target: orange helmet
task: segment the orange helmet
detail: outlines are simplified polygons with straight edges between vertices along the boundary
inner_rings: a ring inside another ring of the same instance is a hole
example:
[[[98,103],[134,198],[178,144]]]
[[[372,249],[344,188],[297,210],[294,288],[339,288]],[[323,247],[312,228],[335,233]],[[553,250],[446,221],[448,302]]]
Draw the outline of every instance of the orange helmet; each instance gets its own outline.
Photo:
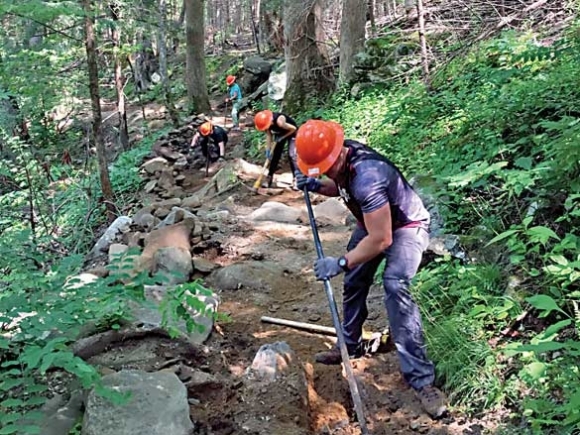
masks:
[[[309,120],[299,128],[296,137],[296,142],[297,164],[302,173],[311,177],[317,177],[327,172],[336,161],[343,147],[344,141],[344,131],[341,125],[335,122],[318,120]]]
[[[205,122],[200,126],[199,130],[202,136],[207,136],[211,134],[213,129],[211,122]]]
[[[228,75],[226,78],[226,82],[228,86],[232,85],[235,82],[236,78],[236,77],[232,75]]]
[[[257,113],[254,118],[255,125],[258,131],[265,131],[272,125],[273,119],[273,115],[272,111],[268,110],[264,110]]]

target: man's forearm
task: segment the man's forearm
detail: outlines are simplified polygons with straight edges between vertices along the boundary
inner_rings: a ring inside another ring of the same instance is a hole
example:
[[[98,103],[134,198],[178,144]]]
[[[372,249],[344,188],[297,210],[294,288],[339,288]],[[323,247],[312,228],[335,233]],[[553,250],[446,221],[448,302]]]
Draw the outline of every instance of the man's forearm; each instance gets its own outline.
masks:
[[[332,197],[335,197],[339,195],[338,193],[338,189],[335,182],[329,179],[325,179],[323,180],[319,180],[319,181],[321,185],[319,189],[315,192],[326,196]]]
[[[348,252],[345,256],[346,257],[349,269],[371,260],[388,248],[382,239],[376,240],[368,235],[362,239],[354,249]]]

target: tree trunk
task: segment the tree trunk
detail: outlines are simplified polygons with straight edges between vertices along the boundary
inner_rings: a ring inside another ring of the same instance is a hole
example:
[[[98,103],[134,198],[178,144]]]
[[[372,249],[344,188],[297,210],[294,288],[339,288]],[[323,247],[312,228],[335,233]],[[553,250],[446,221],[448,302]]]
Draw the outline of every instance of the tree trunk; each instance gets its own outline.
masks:
[[[91,145],[95,147],[97,153],[101,186],[103,196],[107,211],[108,219],[111,220],[115,217],[115,211],[114,196],[109,176],[105,147],[101,131],[101,126],[102,118],[100,104],[100,97],[98,79],[98,68],[96,48],[96,43],[92,11],[92,0],[82,0],[82,3],[85,15],[85,46],[86,50],[89,81],[89,87],[93,117],[92,132],[90,139]]]
[[[260,43],[258,35],[258,28],[256,24],[256,18],[253,2],[253,0],[252,1],[250,5],[250,17],[252,29],[252,31],[258,54],[261,54]]]
[[[192,111],[202,112],[206,112],[210,110],[210,106],[206,80],[206,74],[204,48],[204,9],[203,0],[186,0],[186,81],[188,96],[192,107]]]
[[[374,37],[376,36],[376,12],[375,14],[376,6],[376,0],[368,0],[368,16],[370,23],[371,36]]]
[[[322,24],[319,14],[318,0],[284,0],[284,30],[286,71],[288,84],[284,99],[285,110],[291,113],[304,109],[308,104],[317,99],[326,97],[334,88],[333,69],[320,46],[317,39],[318,29]]]
[[[427,46],[425,28],[425,24],[423,4],[423,0],[417,0],[416,4],[418,17],[419,29],[419,34],[421,50],[421,58],[424,80],[427,85],[429,84],[429,63]]]
[[[366,2],[359,0],[344,0],[342,14],[340,38],[340,63],[339,82],[344,83],[348,83],[352,81],[354,72],[354,61],[356,54],[364,50],[366,16],[367,8]]]
[[[128,125],[125,105],[124,84],[125,80],[122,74],[121,58],[119,53],[120,47],[120,35],[118,23],[120,16],[120,8],[118,2],[112,2],[109,6],[110,15],[113,21],[113,25],[111,31],[111,37],[113,45],[114,67],[114,76],[117,98],[117,107],[119,122],[119,140],[123,150],[129,150],[129,145]]]
[[[415,8],[416,2],[415,0],[405,0],[404,3],[404,5],[406,12],[408,20],[411,20],[412,15],[411,15],[414,8]]]
[[[179,127],[179,117],[173,103],[173,101],[167,75],[167,58],[166,35],[166,0],[160,0],[159,5],[159,25],[157,35],[157,43],[159,55],[159,68],[162,87],[170,117],[175,127]]]

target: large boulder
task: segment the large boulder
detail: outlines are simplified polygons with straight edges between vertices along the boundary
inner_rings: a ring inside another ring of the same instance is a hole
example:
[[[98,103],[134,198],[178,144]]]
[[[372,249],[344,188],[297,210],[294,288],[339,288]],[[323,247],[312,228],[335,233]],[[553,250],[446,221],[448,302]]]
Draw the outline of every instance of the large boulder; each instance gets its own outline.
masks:
[[[255,222],[260,221],[268,221],[284,223],[297,223],[302,215],[302,211],[279,202],[271,201],[267,201],[260,207],[245,217],[245,219]]]
[[[245,60],[243,65],[244,71],[244,75],[240,80],[240,84],[244,92],[247,94],[254,92],[260,85],[267,81],[272,69],[271,64],[260,56],[251,56]]]
[[[232,290],[247,289],[262,290],[266,292],[276,287],[292,288],[296,283],[289,277],[284,265],[277,262],[263,261],[243,261],[215,270],[207,277],[206,282],[213,288],[224,290]]]
[[[186,297],[192,297],[198,301],[198,306],[194,307],[190,305],[186,306],[187,311],[193,321],[197,327],[192,331],[187,331],[187,324],[182,319],[175,319],[170,316],[166,326],[163,322],[163,316],[158,307],[166,296],[167,292],[171,291],[171,287],[158,285],[156,286],[145,286],[144,293],[146,299],[149,303],[140,305],[132,304],[132,310],[133,324],[137,327],[152,330],[169,326],[174,328],[189,342],[195,345],[200,345],[208,339],[212,331],[214,322],[215,314],[217,312],[220,300],[216,294],[208,290],[207,294],[199,292],[194,295],[190,292],[186,290]]]
[[[83,422],[82,435],[185,435],[189,435],[193,429],[193,425],[189,417],[189,408],[186,388],[175,374],[167,371],[152,373],[134,370],[123,370],[119,372],[105,376],[101,379],[104,386],[123,394],[129,393],[128,403],[116,405],[110,400],[101,396],[94,390],[90,392],[86,405],[86,410]]]
[[[176,254],[179,258],[176,264],[185,264],[180,257],[188,255],[191,247],[190,242],[190,236],[192,228],[186,221],[173,225],[167,226],[154,230],[146,236],[144,243],[145,247],[135,266],[136,272],[146,271],[153,272],[158,269],[165,270],[170,266],[165,260],[169,251],[165,251],[161,254],[157,254],[160,249],[172,248],[172,252]],[[188,269],[181,272],[187,272],[191,267],[191,256],[189,256],[189,266],[182,266]]]
[[[268,97],[275,101],[279,101],[283,99],[286,90],[287,84],[287,75],[285,65],[285,63],[283,63],[270,74],[268,81]]]
[[[131,218],[127,216],[120,216],[110,225],[94,246],[90,255],[97,256],[107,251],[111,244],[120,233],[125,233],[129,231],[131,223],[133,222]]]

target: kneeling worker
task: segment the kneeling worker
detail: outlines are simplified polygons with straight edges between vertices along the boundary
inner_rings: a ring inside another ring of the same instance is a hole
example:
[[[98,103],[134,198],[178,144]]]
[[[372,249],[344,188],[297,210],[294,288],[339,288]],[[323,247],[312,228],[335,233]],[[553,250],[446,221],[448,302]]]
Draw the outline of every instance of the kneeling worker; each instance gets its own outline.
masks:
[[[225,157],[225,146],[228,141],[228,135],[224,128],[213,124],[209,121],[202,124],[201,125],[193,137],[191,143],[191,148],[195,147],[195,146],[200,144],[203,156],[211,160],[212,152],[211,154],[208,145],[211,138],[214,146],[218,148],[218,161],[224,161]]]

